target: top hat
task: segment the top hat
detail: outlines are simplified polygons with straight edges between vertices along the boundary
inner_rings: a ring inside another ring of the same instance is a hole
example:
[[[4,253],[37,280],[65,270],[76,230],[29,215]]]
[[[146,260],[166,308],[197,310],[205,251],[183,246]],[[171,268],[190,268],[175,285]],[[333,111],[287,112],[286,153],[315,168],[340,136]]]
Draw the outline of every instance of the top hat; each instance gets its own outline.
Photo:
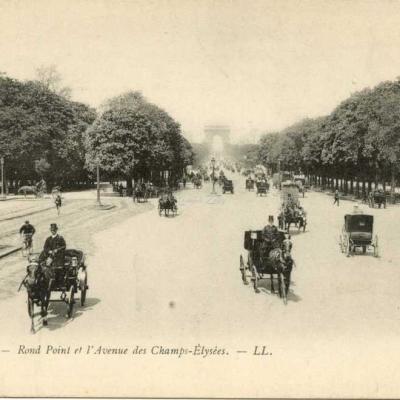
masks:
[[[55,229],[53,230],[58,230],[58,227],[56,223],[51,223],[50,225],[50,229],[52,230]]]

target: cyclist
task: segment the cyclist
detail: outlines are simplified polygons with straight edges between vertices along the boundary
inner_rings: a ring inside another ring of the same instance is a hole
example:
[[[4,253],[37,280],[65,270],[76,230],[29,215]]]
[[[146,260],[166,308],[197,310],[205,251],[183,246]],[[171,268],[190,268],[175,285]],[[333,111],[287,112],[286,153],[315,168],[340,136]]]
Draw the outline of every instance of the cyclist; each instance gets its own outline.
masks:
[[[23,238],[25,248],[28,249],[32,248],[32,238],[36,231],[33,225],[32,226],[28,220],[26,220],[19,230],[20,234]]]

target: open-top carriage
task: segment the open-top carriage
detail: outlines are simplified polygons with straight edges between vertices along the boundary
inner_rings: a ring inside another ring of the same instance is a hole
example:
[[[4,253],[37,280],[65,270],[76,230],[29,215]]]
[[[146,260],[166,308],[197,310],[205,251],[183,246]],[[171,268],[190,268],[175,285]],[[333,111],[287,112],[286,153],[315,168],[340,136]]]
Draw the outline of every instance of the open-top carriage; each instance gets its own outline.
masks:
[[[255,182],[252,178],[250,178],[250,177],[246,179],[245,187],[247,191],[248,189],[249,191],[254,190]]]
[[[380,209],[383,204],[384,209],[386,206],[387,201],[385,192],[382,190],[374,190],[369,193],[368,201],[369,205],[369,207],[374,208],[376,204]]]
[[[374,257],[378,257],[378,236],[374,235],[373,228],[374,217],[372,215],[368,215],[361,213],[354,213],[344,215],[344,223],[340,237],[340,244],[341,252],[349,256],[356,253],[356,248],[361,248],[364,254],[372,247]]]
[[[84,260],[84,255],[82,251],[74,249],[66,249],[64,255],[64,261],[63,265],[56,265],[52,256],[46,257],[44,253],[32,255],[27,268],[27,273],[20,286],[25,286],[27,290],[27,295],[28,313],[31,320],[31,331],[35,333],[35,306],[40,307],[40,314],[44,326],[47,326],[47,311],[50,302],[63,302],[67,304],[67,318],[72,318],[76,292],[80,291],[80,305],[84,306],[86,299],[86,294],[88,287],[87,267]],[[52,299],[51,296],[53,292],[60,292],[60,299]]]
[[[251,280],[256,293],[260,292],[258,285],[260,280],[269,276],[271,285],[271,292],[275,293],[274,284],[274,279],[278,281],[279,296],[282,298],[285,304],[287,303],[287,295],[289,290],[290,284],[291,273],[294,263],[290,253],[291,249],[287,242],[283,231],[278,231],[273,242],[266,241],[261,230],[250,230],[244,232],[244,248],[248,251],[246,263],[244,257],[240,254],[240,269],[243,283],[248,285],[247,272],[251,272]]]
[[[173,195],[169,194],[164,194],[159,198],[159,202],[158,207],[159,215],[161,216],[164,211],[164,216],[169,216],[171,213],[173,217],[174,216],[177,215],[177,211],[178,209],[177,205],[177,201]]]
[[[234,194],[234,188],[232,180],[225,179],[222,186],[222,191],[224,195],[227,192],[231,192],[229,193]]]
[[[286,182],[282,184],[281,197],[281,208],[280,213],[278,216],[278,220],[280,229],[286,230],[288,233],[291,225],[293,224],[299,229],[297,230],[303,229],[303,233],[306,229],[307,219],[305,210],[301,206],[299,200],[299,189],[296,183],[290,182]]]
[[[256,194],[261,196],[263,195],[267,195],[267,193],[269,189],[269,183],[266,181],[258,181],[256,184],[257,189]]]

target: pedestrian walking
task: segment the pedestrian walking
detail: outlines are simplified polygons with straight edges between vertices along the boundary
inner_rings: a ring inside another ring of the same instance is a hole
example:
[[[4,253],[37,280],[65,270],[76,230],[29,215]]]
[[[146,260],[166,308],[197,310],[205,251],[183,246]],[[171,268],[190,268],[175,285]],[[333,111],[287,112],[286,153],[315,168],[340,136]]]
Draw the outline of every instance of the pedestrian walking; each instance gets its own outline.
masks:
[[[62,204],[62,200],[60,195],[58,194],[55,199],[55,203],[58,216],[59,214],[60,216],[60,212]]]
[[[339,192],[340,191],[336,190],[334,196],[334,201],[333,205],[337,204],[338,207],[339,205]]]

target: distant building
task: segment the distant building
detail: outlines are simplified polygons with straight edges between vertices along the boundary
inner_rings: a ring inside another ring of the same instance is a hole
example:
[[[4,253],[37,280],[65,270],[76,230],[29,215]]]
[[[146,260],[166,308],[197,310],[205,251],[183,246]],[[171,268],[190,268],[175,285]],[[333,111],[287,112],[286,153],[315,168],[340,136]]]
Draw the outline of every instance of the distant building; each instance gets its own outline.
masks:
[[[224,125],[206,125],[204,128],[205,138],[205,142],[209,143],[207,144],[212,144],[215,136],[219,136],[223,142],[225,144],[229,144],[230,140],[230,126]]]

